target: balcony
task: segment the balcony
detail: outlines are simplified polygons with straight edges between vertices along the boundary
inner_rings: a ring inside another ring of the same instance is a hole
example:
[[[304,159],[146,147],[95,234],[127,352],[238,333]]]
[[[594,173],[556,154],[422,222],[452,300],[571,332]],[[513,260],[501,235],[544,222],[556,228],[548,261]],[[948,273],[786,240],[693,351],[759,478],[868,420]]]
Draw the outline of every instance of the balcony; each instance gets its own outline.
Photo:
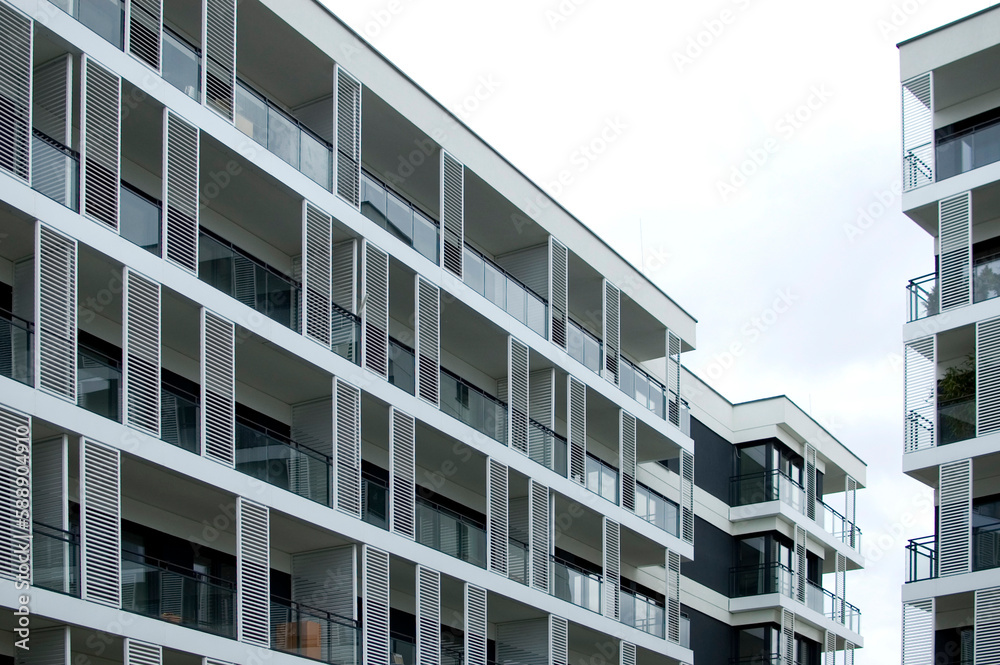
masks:
[[[362,517],[363,521],[383,529],[388,529],[388,486],[384,480],[368,473],[363,470],[362,475]]]
[[[938,402],[938,446],[945,445],[976,437],[976,396],[967,397]]]
[[[119,49],[123,48],[123,43],[125,8],[124,0],[54,0],[53,4],[69,14]]]
[[[415,355],[413,350],[390,336],[389,344],[388,380],[391,384],[400,388],[411,395],[415,394]]]
[[[907,566],[907,573],[906,582],[908,583],[937,578],[936,535],[928,536],[909,540],[906,550]]]
[[[162,77],[169,83],[196,101],[200,101],[201,55],[199,49],[189,43],[179,35],[165,26],[162,35],[162,50],[161,65]]]
[[[788,597],[793,597],[792,573],[791,569],[781,563],[772,563],[749,566],[735,567],[731,569],[730,578],[730,598],[739,598],[778,593]]]
[[[486,531],[484,526],[427,498],[418,496],[416,506],[416,538],[417,542],[454,557],[482,568],[486,568]]]
[[[603,342],[570,318],[567,333],[567,349],[570,356],[578,361],[596,374],[600,375],[603,364]]]
[[[38,587],[76,597],[80,597],[80,549],[79,538],[77,534],[46,525],[39,522],[33,522],[32,556],[32,584]]]
[[[548,308],[546,301],[481,253],[466,244],[464,250],[463,280],[465,284],[530,328],[543,338],[547,337]]]
[[[805,495],[804,490],[800,484],[778,470],[770,471],[731,477],[730,503],[734,507],[779,500],[788,505],[798,512],[803,512],[805,504]]]
[[[642,484],[637,482],[635,504],[635,514],[641,518],[672,535],[679,537],[679,525],[680,513],[679,506],[662,495]]]
[[[32,323],[0,308],[0,375],[14,380],[29,386],[33,386],[33,340],[34,328]]]
[[[662,419],[666,419],[667,390],[662,384],[623,356],[620,356],[620,368],[621,372],[619,384],[620,389],[645,408],[651,411]]]
[[[321,504],[330,506],[331,461],[329,457],[259,425],[237,417],[236,428],[236,470],[270,484]]]
[[[420,209],[408,199],[395,191],[369,171],[363,170],[361,181],[361,213],[408,245],[436,265],[439,265],[439,226],[432,216]]]
[[[121,395],[122,373],[120,361],[106,355],[100,351],[81,344],[78,348],[77,379],[78,406],[109,419],[121,422]]]
[[[861,614],[857,607],[841,599],[837,599],[834,594],[811,581],[807,581],[806,590],[806,606],[815,611],[843,625],[853,632],[860,633],[860,622]]]
[[[164,384],[161,388],[161,440],[196,454],[200,454],[200,443],[199,396],[186,393],[180,389]]]
[[[588,452],[586,458],[586,488],[614,504],[618,505],[619,474],[618,470]]]
[[[818,498],[816,502],[816,521],[820,523],[828,533],[832,534],[843,542],[856,550],[860,551],[862,533],[860,528],[853,524],[837,511]]]
[[[442,367],[440,375],[440,410],[457,419],[483,434],[505,445],[507,441],[507,407],[505,403],[474,386]]]
[[[158,200],[143,193],[122,181],[120,188],[120,214],[119,233],[124,238],[155,255],[160,257],[161,235],[162,204]]]
[[[567,476],[567,442],[565,438],[534,420],[529,418],[529,454],[534,461],[566,478]]]
[[[128,611],[206,632],[235,639],[236,589],[231,582],[218,579],[135,553],[123,550],[121,565],[122,593],[122,609]]]
[[[331,350],[335,353],[357,365],[360,365],[360,346],[361,324],[359,317],[333,303],[331,320],[332,324],[331,342]]]
[[[652,599],[622,587],[620,597],[620,622],[627,625],[660,638],[665,638],[665,610],[663,605]]]
[[[74,151],[37,130],[33,130],[32,143],[31,185],[34,190],[74,211],[79,211],[79,155]]]
[[[995,162],[1000,161],[1000,119],[992,118],[937,140],[935,148],[936,154],[936,180],[940,181]],[[938,130],[939,135],[943,130]]]
[[[907,285],[908,301],[908,323],[940,313],[937,272],[933,272],[910,280]],[[973,304],[1000,297],[1000,254],[991,254],[986,256],[975,257],[973,261],[972,276]]]
[[[550,594],[596,613],[601,613],[601,596],[602,576],[584,569],[574,564],[550,554],[551,563],[550,584]]]
[[[360,640],[360,632],[354,620],[272,595],[270,611],[271,631],[271,649],[314,660],[341,665],[357,665]]]

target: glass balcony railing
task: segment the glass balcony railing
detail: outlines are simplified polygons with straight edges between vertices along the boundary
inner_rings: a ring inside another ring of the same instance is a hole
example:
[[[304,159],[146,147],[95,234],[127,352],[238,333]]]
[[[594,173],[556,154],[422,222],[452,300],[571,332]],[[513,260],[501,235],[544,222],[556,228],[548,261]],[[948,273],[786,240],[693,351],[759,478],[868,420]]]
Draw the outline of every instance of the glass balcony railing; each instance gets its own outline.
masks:
[[[439,225],[431,216],[421,210],[408,199],[392,190],[389,186],[367,170],[363,170],[361,181],[361,213],[412,247],[419,253],[436,265],[439,264]]]
[[[390,337],[389,346],[388,381],[392,384],[411,394],[415,394],[415,360],[414,351],[400,342]]]
[[[272,595],[270,610],[271,636],[271,649],[314,660],[341,665],[359,665],[359,630],[356,621]]]
[[[929,274],[910,280],[907,285],[908,301],[908,323],[913,321],[938,314],[940,310],[936,273]]]
[[[482,295],[544,338],[547,337],[548,308],[546,301],[532,291],[526,286],[483,255],[469,246],[465,244],[463,272],[465,284]]]
[[[843,515],[825,503],[817,497],[816,506],[816,521],[820,523],[826,531],[854,549],[860,551],[862,534],[861,530],[857,525],[852,523]]]
[[[510,536],[508,546],[508,574],[509,578],[522,584],[528,585],[530,560],[529,557],[529,545],[511,537]]]
[[[975,257],[972,270],[973,284],[973,301],[976,303],[995,298],[1000,296],[1000,254],[992,254],[987,256]]]
[[[800,484],[779,471],[773,471],[763,472],[731,477],[731,506],[741,506],[778,500],[787,504],[801,513],[804,507],[804,490]]]
[[[978,527],[973,527],[972,534],[973,571],[985,570],[1000,567],[1000,524],[994,524]]]
[[[251,89],[245,82],[238,80],[235,93],[235,124],[237,128],[280,158],[326,189],[331,190],[331,174],[332,146],[284,111],[280,109],[263,95]]]
[[[332,307],[332,318],[331,349],[337,354],[356,364],[360,364],[360,345],[361,325],[359,317],[334,303]]]
[[[78,406],[109,419],[121,422],[121,392],[122,374],[120,362],[92,348],[80,345],[78,349],[77,378]]]
[[[554,471],[565,478],[568,472],[567,465],[567,443],[565,438],[534,420],[529,418],[529,455],[536,462]]]
[[[730,582],[730,597],[736,598],[778,593],[788,597],[792,597],[792,570],[785,565],[776,563],[737,567],[731,569]]]
[[[331,462],[329,457],[267,429],[237,418],[236,427],[236,470],[321,504],[330,505]]]
[[[161,429],[160,436],[161,440],[196,454],[200,453],[199,396],[189,394],[171,386],[161,385]]]
[[[155,255],[160,257],[162,207],[161,203],[123,182],[120,188],[120,213],[119,232],[121,236]]]
[[[486,567],[486,531],[483,526],[474,522],[468,518],[423,497],[418,497],[416,505],[416,538],[417,542],[482,568]]]
[[[665,610],[663,605],[650,598],[622,587],[620,597],[620,622],[661,638],[665,638]]]
[[[201,58],[200,51],[177,34],[165,27],[162,34],[162,60],[161,64],[162,78],[196,101],[200,100]]]
[[[505,403],[477,388],[445,369],[441,367],[440,382],[440,406],[441,410],[489,437],[505,445],[507,437],[507,407]]]
[[[33,528],[32,553],[32,584],[38,587],[76,597],[80,596],[80,551],[79,538],[76,534],[34,521]]]
[[[976,395],[938,402],[938,445],[946,445],[976,437]]]
[[[936,142],[935,150],[936,180],[940,181],[995,162],[1000,161],[1000,121],[993,119],[952,135]]]
[[[0,375],[30,386],[33,386],[33,340],[34,328],[32,323],[0,308]]]
[[[207,230],[200,229],[198,278],[270,318],[295,331],[299,331],[299,311],[301,288],[298,283]]]
[[[909,540],[906,550],[907,564],[907,583],[937,578],[936,535],[932,535]]]
[[[383,529],[388,529],[388,488],[385,481],[372,475],[362,472],[362,520]]]
[[[31,186],[35,190],[49,198],[74,211],[79,211],[79,156],[76,152],[34,129],[32,140]]]
[[[651,489],[641,483],[637,483],[635,503],[635,512],[637,516],[653,524],[666,532],[679,537],[679,528],[680,510],[677,504]]]
[[[234,584],[135,553],[123,550],[121,559],[122,609],[128,611],[206,632],[231,638],[235,638],[236,592]]]
[[[54,5],[69,14],[119,49],[123,48],[123,43],[125,8],[124,0],[53,0]]]
[[[603,498],[617,505],[618,501],[618,494],[619,475],[618,470],[588,452],[586,459],[586,488]]]
[[[596,374],[600,374],[603,363],[603,342],[570,318],[567,333],[567,348],[569,355],[584,365]]]
[[[640,404],[660,417],[666,419],[667,390],[660,382],[622,356],[619,365],[621,374],[619,384],[620,389]]]
[[[596,573],[590,572],[558,557],[550,555],[551,561],[550,584],[550,594],[596,613],[601,613],[601,596],[602,576]]]

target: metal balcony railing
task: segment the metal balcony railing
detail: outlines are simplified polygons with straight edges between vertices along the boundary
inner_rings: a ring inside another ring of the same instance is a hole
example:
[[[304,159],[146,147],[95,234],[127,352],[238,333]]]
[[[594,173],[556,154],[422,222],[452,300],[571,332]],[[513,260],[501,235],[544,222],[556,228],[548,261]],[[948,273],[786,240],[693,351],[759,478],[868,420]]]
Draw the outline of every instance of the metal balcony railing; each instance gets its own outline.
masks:
[[[509,578],[522,584],[527,585],[529,580],[530,549],[528,544],[520,541],[512,537],[508,537],[508,574]]]
[[[937,410],[938,418],[938,445],[942,446],[976,437],[976,396],[972,395],[938,402]]]
[[[568,472],[567,465],[567,441],[564,437],[534,420],[529,418],[529,455],[534,461],[566,478]]]
[[[161,75],[168,82],[196,101],[200,100],[201,66],[201,55],[200,50],[188,42],[177,33],[164,26],[162,40]]]
[[[32,557],[32,584],[38,587],[76,597],[80,596],[80,549],[79,536],[73,532],[67,531],[38,522],[33,522]]]
[[[411,395],[415,394],[415,354],[413,349],[390,337],[389,342],[388,379],[390,383],[400,388]]]
[[[906,547],[907,569],[906,583],[908,583],[937,578],[936,536],[932,535],[909,540]]]
[[[34,327],[31,322],[21,318],[6,310],[0,308],[0,375],[30,386],[33,386],[33,359]]]
[[[594,373],[600,375],[603,364],[603,341],[591,333],[570,317],[567,332],[567,348],[569,355],[584,365]]]
[[[454,557],[482,568],[486,568],[486,529],[483,525],[474,521],[427,498],[418,496],[416,506],[416,540],[420,543]]]
[[[32,138],[32,151],[31,186],[36,191],[74,211],[79,211],[79,154],[52,138],[35,129]]]
[[[612,503],[617,505],[619,496],[619,470],[588,452],[586,456],[586,471],[585,486],[591,491]]]
[[[666,419],[667,397],[667,389],[658,381],[646,372],[628,360],[624,356],[620,356],[620,366],[619,388],[627,395],[662,419]]]
[[[270,604],[270,641],[271,649],[318,661],[340,665],[359,665],[359,657],[360,633],[358,622],[326,611],[273,595]]]
[[[119,49],[123,48],[125,9],[124,0],[53,0],[52,4],[66,12]]]
[[[787,597],[793,597],[793,575],[791,569],[781,563],[770,563],[768,564],[734,567],[730,571],[730,597],[737,598],[778,593]]]
[[[196,454],[200,452],[200,396],[189,394],[175,387],[164,384],[161,387],[161,429],[160,436],[161,440]]]
[[[331,458],[257,424],[238,417],[235,429],[236,461],[235,466],[238,471],[321,504],[330,506]]]
[[[680,512],[679,505],[641,483],[636,482],[635,514],[641,518],[653,524],[666,532],[679,537]]]
[[[623,587],[620,596],[620,622],[661,638],[665,637],[665,610],[663,605],[653,599]]]
[[[388,529],[388,487],[385,480],[362,470],[362,520],[383,529]]]
[[[441,410],[489,437],[505,445],[507,441],[507,405],[503,402],[469,383],[460,377],[442,367],[440,375],[440,406]]]
[[[83,408],[109,419],[121,422],[121,399],[122,377],[121,362],[93,348],[80,344],[78,348],[77,375],[77,405]]]
[[[908,305],[908,322],[910,322],[938,314],[940,310],[936,273],[930,273],[920,277],[912,279],[907,283]]]
[[[412,247],[419,253],[436,265],[439,265],[439,225],[435,218],[408,198],[395,190],[369,171],[363,169],[361,181],[361,213]]]
[[[360,366],[360,342],[361,326],[360,317],[333,303],[332,308],[332,316],[331,351]]]
[[[121,236],[157,256],[161,255],[162,221],[162,202],[138,190],[122,180],[120,188],[120,201],[119,232]]]

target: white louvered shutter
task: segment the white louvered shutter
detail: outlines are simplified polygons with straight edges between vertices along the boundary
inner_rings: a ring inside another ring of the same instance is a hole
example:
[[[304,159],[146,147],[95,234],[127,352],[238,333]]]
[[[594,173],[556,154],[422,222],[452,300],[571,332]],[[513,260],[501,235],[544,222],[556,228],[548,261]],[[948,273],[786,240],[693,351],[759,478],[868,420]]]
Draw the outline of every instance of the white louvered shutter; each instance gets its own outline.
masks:
[[[440,401],[440,289],[429,281],[418,275],[415,278],[416,290],[415,313],[415,355],[417,366],[417,396],[438,407]]]
[[[28,501],[26,506],[17,504],[25,498],[18,495],[18,479],[23,478],[23,482],[31,481],[27,473],[32,469],[31,417],[0,406],[0,504],[0,578],[16,579],[23,547],[28,547],[29,562],[33,519],[38,519],[33,513],[32,501]],[[53,526],[62,527],[61,523]]]
[[[605,616],[617,621],[620,615],[620,562],[621,556],[620,525],[604,516],[603,521],[603,565],[604,581],[602,593],[603,601],[603,612]]]
[[[302,271],[304,304],[302,330],[303,334],[329,348],[331,341],[332,271],[332,217],[307,201],[303,201],[303,225],[304,247]]]
[[[508,575],[508,470],[507,466],[491,458],[488,463],[487,493],[488,501],[487,537],[489,554],[489,570],[504,576]]]
[[[604,280],[603,297],[603,308],[604,312],[603,323],[604,352],[605,358],[604,375],[606,379],[615,385],[619,385],[620,317],[620,290],[608,280]]]
[[[356,208],[360,208],[361,151],[362,127],[362,84],[338,64],[335,73],[337,122],[336,126],[337,162],[336,193]]]
[[[362,328],[362,366],[386,379],[388,375],[388,320],[389,316],[388,299],[389,273],[388,254],[366,240],[363,245],[361,294],[362,304],[361,318]]]
[[[549,662],[553,665],[569,665],[568,623],[565,618],[549,614],[549,641],[550,647]]]
[[[123,382],[125,421],[129,426],[139,429],[159,438],[160,434],[161,365],[160,353],[161,319],[161,296],[160,285],[137,273],[130,268],[126,268],[124,278],[124,363]]]
[[[974,607],[975,617],[974,623],[973,662],[977,665],[1000,665],[1000,587],[976,590]]]
[[[620,665],[637,665],[636,660],[636,646],[631,643],[622,641],[620,644]]]
[[[202,35],[202,42],[204,50],[204,60],[202,68],[202,89],[204,96],[204,103],[230,121],[234,119],[236,75],[236,48],[237,8],[238,0],[203,0]]]
[[[33,68],[31,127],[62,145],[72,144],[74,96],[74,57],[68,53]],[[63,152],[48,150],[34,151],[46,141],[32,138],[31,185],[36,190],[68,207],[75,209],[77,205],[76,194],[76,165],[63,157]],[[13,126],[0,129],[0,133],[12,130]]]
[[[80,159],[82,214],[117,230],[119,220],[121,111],[121,80],[119,76],[106,69],[84,53],[82,69],[82,89]]]
[[[620,408],[619,415],[620,457],[621,461],[620,486],[621,506],[627,510],[634,512],[635,508],[636,480],[637,430],[636,417]]]
[[[679,553],[666,549],[665,560],[666,588],[666,605],[665,609],[666,633],[668,641],[679,643],[680,637],[680,595],[681,561]]]
[[[161,66],[163,10],[162,0],[128,0],[126,4],[126,51],[159,73]]]
[[[823,645],[824,649],[823,659],[823,665],[836,665],[837,641],[837,637],[836,633],[829,631],[825,631],[825,640]]]
[[[586,483],[586,395],[587,389],[586,384],[569,375],[567,384],[568,394],[568,438],[570,479],[582,485]]]
[[[335,480],[336,500],[336,508],[357,518],[361,518],[361,398],[359,388],[335,378],[334,393],[336,408],[335,414],[336,454]]]
[[[553,237],[549,235],[549,285],[551,322],[550,327],[550,341],[564,350],[567,348],[568,304],[568,248]]]
[[[31,488],[29,509],[31,522],[66,531],[70,529],[68,492],[69,480],[68,435],[62,435],[43,441],[32,441],[30,450]],[[76,594],[76,572],[63,565],[69,552],[69,543],[57,542],[39,543],[40,547],[32,551],[32,583],[36,586]],[[3,560],[0,576],[7,576],[8,565],[7,552],[4,544],[15,542],[14,528],[24,528],[25,524],[13,522],[14,517],[24,517],[20,512],[14,513],[14,503],[0,503],[4,537],[0,544]],[[0,431],[3,443],[2,463],[6,468],[11,451],[9,447],[11,417],[21,420],[23,416],[0,409]],[[10,487],[10,492],[4,496],[15,498],[14,488]],[[24,427],[24,422],[19,422],[13,429]],[[22,444],[27,442],[28,436],[22,439]],[[15,458],[18,463],[25,460]]]
[[[936,390],[936,338],[934,335],[906,343],[904,359],[905,420],[904,451],[911,452],[935,446],[937,441],[936,436],[937,401]],[[977,336],[981,334],[977,325]]]
[[[529,374],[529,418],[549,430],[554,430],[555,396],[555,369],[551,367],[541,370],[534,371]],[[528,434],[528,453],[530,458],[536,462],[548,468],[554,468],[552,453],[553,439],[547,432],[529,423]],[[566,471],[565,467],[559,472],[564,475]]]
[[[852,547],[856,547],[860,544],[856,542],[857,538],[856,519],[856,497],[858,484],[856,480],[849,476],[845,476],[845,516],[848,523],[846,526],[848,532],[845,536],[845,541]]]
[[[231,467],[235,464],[235,325],[202,307],[201,322],[201,404],[203,456]]]
[[[200,133],[198,128],[188,123],[166,108],[164,114],[163,186],[164,232],[164,255],[168,260],[193,274],[197,274],[199,265],[199,183]]]
[[[526,455],[528,454],[528,433],[529,425],[528,421],[529,369],[529,347],[512,336],[508,336],[508,380],[507,384],[509,401],[507,410],[508,416],[508,440],[512,448]]]
[[[550,493],[549,488],[532,479],[530,483],[530,509],[528,513],[529,525],[530,584],[536,588],[548,593],[549,589],[551,536],[550,515]]]
[[[141,641],[129,638],[124,638],[125,646],[124,665],[162,665],[163,660],[162,647],[156,644]]]
[[[1000,317],[976,323],[976,435],[979,436],[1000,430]]]
[[[415,422],[413,417],[393,407],[390,407],[390,475],[391,485],[389,518],[391,531],[411,539],[415,538],[415,505],[416,497],[415,474]]]
[[[694,455],[682,449],[681,454],[680,494],[681,504],[681,537],[685,542],[693,543],[694,539]]]
[[[237,525],[238,555],[237,560],[238,624],[240,642],[266,647],[270,647],[270,559],[269,508],[240,496],[238,500]]]
[[[939,283],[940,311],[945,311],[970,304],[972,300],[972,207],[971,192],[968,191],[939,201],[940,278]]]
[[[806,603],[808,577],[807,562],[807,538],[806,531],[801,527],[796,525],[794,529],[795,565],[795,595],[797,600],[802,603]]]
[[[903,169],[903,186],[905,192],[935,181],[934,131],[933,124],[933,72],[928,72],[908,80],[902,84]]]
[[[443,267],[461,279],[464,278],[464,195],[465,169],[464,165],[442,149],[441,154],[441,258]]]
[[[33,21],[26,16],[5,3],[0,3],[0,96],[2,100],[0,107],[0,168],[24,182],[31,182],[32,90]]]
[[[809,519],[816,519],[817,487],[816,482],[817,451],[815,447],[809,444],[805,444],[806,488],[806,514]]]
[[[938,565],[938,574],[942,577],[971,572],[972,484],[972,459],[966,459],[939,466]]]
[[[907,602],[903,604],[902,634],[902,665],[933,665],[935,657],[935,602],[933,598],[924,600]]]
[[[362,551],[363,618],[364,622],[363,647],[363,663],[390,663],[389,619],[390,590],[389,567],[389,554],[365,544]]]
[[[835,611],[836,615],[835,620],[839,623],[846,624],[846,575],[847,561],[845,556],[838,551],[835,556]]]
[[[465,665],[487,665],[487,590],[466,582],[464,589],[465,627],[464,628],[464,643]]]
[[[38,335],[38,387],[42,390],[75,403],[77,398],[77,242],[40,223],[38,229],[36,268],[39,296],[35,303]]]
[[[332,294],[333,302],[345,310],[353,314],[357,313],[358,251],[358,242],[355,238],[337,243],[333,246],[332,265]]]
[[[29,649],[16,648],[13,663],[17,665],[70,665],[73,661],[71,654],[71,627],[67,625],[43,629],[31,628],[30,636]]]
[[[681,338],[668,329],[667,334],[667,355],[666,376],[668,392],[667,399],[667,420],[677,427],[681,427],[681,406],[680,402],[681,386]]]
[[[844,665],[855,665],[854,655],[855,645],[851,642],[845,640],[844,657]]]
[[[119,450],[81,438],[80,449],[81,578],[83,599],[117,608],[121,606],[120,562],[121,552],[120,523],[121,519],[120,500],[120,455]]]
[[[794,613],[786,609],[781,609],[781,634],[780,653],[783,665],[796,665],[795,654],[795,617]]]
[[[417,665],[441,665],[441,592],[440,573],[418,564],[416,570],[417,583],[416,596],[416,647]]]

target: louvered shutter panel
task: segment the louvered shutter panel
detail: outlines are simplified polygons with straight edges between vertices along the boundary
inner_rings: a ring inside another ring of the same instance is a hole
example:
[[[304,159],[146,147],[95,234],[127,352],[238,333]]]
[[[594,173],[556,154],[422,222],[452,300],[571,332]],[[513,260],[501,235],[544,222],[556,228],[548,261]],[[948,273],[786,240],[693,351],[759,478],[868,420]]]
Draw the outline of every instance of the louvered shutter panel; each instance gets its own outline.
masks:
[[[332,269],[332,288],[333,302],[342,308],[353,314],[357,312],[357,288],[358,242],[355,238],[337,243],[333,246]]]
[[[508,382],[509,402],[507,411],[508,415],[508,440],[512,448],[526,455],[528,454],[528,413],[529,377],[528,373],[529,353],[529,347],[512,336],[508,336]]]
[[[786,609],[781,609],[781,636],[780,651],[783,665],[796,665],[795,656],[795,617],[794,613]]]
[[[604,313],[603,322],[604,352],[605,358],[604,377],[615,385],[619,385],[620,317],[620,290],[607,280],[604,280],[603,299],[603,305]]]
[[[42,390],[76,403],[77,399],[77,242],[39,223],[38,232],[36,265],[39,296],[36,302],[38,330],[38,387]]]
[[[976,435],[979,436],[1000,430],[1000,317],[976,323]]]
[[[416,570],[417,581],[416,618],[416,645],[417,665],[441,665],[441,594],[440,573],[418,564]]]
[[[489,570],[507,577],[508,565],[508,467],[494,460],[489,458],[487,479],[488,513],[487,534],[489,554]]]
[[[549,662],[553,665],[569,665],[568,648],[568,623],[565,618],[549,614],[549,633],[550,655]]]
[[[668,392],[667,420],[679,428],[681,425],[681,406],[680,402],[681,384],[681,339],[671,331],[667,330],[667,367],[666,376]]]
[[[302,330],[305,335],[329,348],[331,340],[332,270],[332,217],[307,201],[303,201],[303,224],[304,248],[302,272],[304,301]]]
[[[234,116],[236,76],[236,56],[237,0],[203,0],[202,39],[204,53],[201,88],[204,92],[204,103],[232,122]]]
[[[199,181],[200,131],[169,110],[164,109],[163,193],[163,204],[165,213],[164,236],[165,258],[195,275],[198,271],[199,229]]]
[[[125,665],[162,665],[163,658],[162,651],[162,646],[129,638],[125,638],[125,656],[124,661]]]
[[[234,324],[203,308],[202,312],[201,369],[201,404],[203,455],[228,466],[235,465],[235,328]]]
[[[808,574],[807,567],[807,538],[806,531],[801,527],[796,525],[794,529],[795,565],[795,595],[797,600],[802,603],[806,603]]]
[[[939,201],[940,280],[939,285],[940,308],[941,312],[967,305],[972,301],[972,207],[971,192],[967,192]]]
[[[975,603],[974,640],[973,644],[975,665],[1000,665],[1000,587],[975,590]]]
[[[126,51],[158,72],[160,72],[160,66],[162,47],[162,29],[163,13],[162,0],[129,0],[126,4],[127,19],[126,24]]]
[[[568,380],[568,436],[570,476],[571,480],[583,485],[586,481],[586,384],[569,375]]]
[[[239,496],[238,502],[237,523],[238,554],[237,559],[238,622],[240,641],[266,648],[270,646],[270,563],[269,508]]]
[[[806,486],[806,514],[809,519],[816,519],[817,487],[816,482],[817,451],[813,445],[805,444]]]
[[[972,460],[966,459],[939,466],[938,567],[938,574],[942,577],[971,572],[971,554]]]
[[[550,515],[550,489],[532,479],[530,483],[529,538],[529,546],[531,579],[530,584],[536,588],[548,593],[549,589],[551,536]]]
[[[936,338],[934,335],[906,343],[904,359],[905,420],[904,451],[911,452],[936,446],[935,426],[937,414],[936,377]],[[977,327],[977,344],[983,333],[980,323]]]
[[[636,646],[631,643],[622,641],[620,644],[620,665],[637,665],[636,660]]]
[[[0,406],[0,504],[0,578],[15,579],[19,572],[19,565],[23,547],[30,547],[32,530],[33,508],[30,499],[26,507],[19,507],[18,503],[24,500],[28,485],[18,486],[18,479],[23,478],[23,482],[31,480],[28,475],[32,467],[31,420],[28,416]],[[19,487],[23,488],[19,496]]]
[[[161,293],[159,284],[140,275],[130,268],[126,268],[124,283],[124,370],[125,420],[128,425],[149,433],[158,438],[160,434],[161,366],[160,353]]]
[[[845,536],[845,541],[852,547],[858,547],[857,539],[856,518],[856,507],[857,481],[850,476],[846,476],[845,481],[845,516],[848,523],[846,526],[848,532]]]
[[[43,629],[31,628],[30,634],[29,649],[16,648],[13,662],[17,665],[70,665],[73,661],[71,655],[71,629],[69,625]]]
[[[935,657],[934,647],[935,637],[935,602],[933,598],[924,600],[908,602],[903,604],[902,633],[902,665],[933,665]]]
[[[844,659],[844,665],[855,665],[854,655],[855,645],[850,642],[845,640]]]
[[[550,312],[551,316],[550,339],[554,344],[565,350],[567,349],[568,301],[568,248],[553,237],[549,235],[549,260],[550,272],[549,276]]]
[[[429,281],[418,275],[414,278],[416,282],[415,325],[415,346],[417,369],[417,395],[437,407],[440,402],[440,289]]]
[[[619,426],[621,471],[620,475],[621,483],[620,493],[622,507],[629,511],[635,511],[636,478],[636,458],[637,432],[636,417],[620,408],[619,413]]]
[[[391,481],[390,508],[390,527],[392,531],[411,539],[415,537],[415,502],[416,498],[415,479],[415,422],[413,417],[393,407],[390,407],[390,477]]]
[[[363,587],[363,617],[364,623],[363,646],[363,663],[379,664],[390,662],[389,613],[389,554],[365,544],[362,551]]]
[[[338,64],[335,69],[337,116],[337,194],[356,208],[360,208],[361,141],[362,137],[362,84]]]
[[[828,631],[824,631],[824,641],[822,645],[823,651],[823,665],[836,665],[837,637],[835,633]]]
[[[80,159],[82,211],[85,215],[105,224],[117,231],[119,218],[120,168],[120,140],[121,78],[83,54]]]
[[[680,494],[681,502],[681,537],[685,542],[693,543],[694,537],[694,455],[682,449],[681,454]]]
[[[389,278],[388,254],[365,240],[362,261],[362,310],[361,314],[362,330],[362,366],[385,378],[388,376],[388,288]]]
[[[360,390],[354,386],[339,379],[335,379],[336,421],[335,429],[336,437],[336,468],[335,472],[336,508],[357,518],[361,517],[361,400]]]
[[[466,582],[464,590],[465,623],[464,630],[464,643],[465,665],[487,665],[487,590]]]
[[[31,442],[30,453],[31,480],[30,505],[31,521],[58,529],[69,530],[68,471],[69,467],[67,434],[52,439]],[[71,582],[75,587],[76,579],[75,571],[71,581],[69,569],[61,565],[70,547],[57,541],[33,552],[33,585],[69,592]],[[14,460],[21,463],[25,460],[10,457],[17,449],[9,450],[10,442],[7,437],[16,436],[25,445],[31,435],[19,436],[17,430],[24,434],[31,422],[23,416],[0,409],[0,432],[4,469]],[[11,534],[9,526],[14,516],[14,504],[1,507],[4,534]],[[0,543],[11,543],[13,536],[6,536]],[[16,497],[12,486],[10,493],[4,496]]]
[[[0,168],[17,178],[30,183],[32,120],[31,114],[32,86],[33,21],[5,3],[0,3]]]
[[[603,521],[603,565],[604,581],[602,594],[604,602],[603,612],[605,616],[617,621],[620,615],[620,559],[621,555],[620,532],[620,525],[604,516]]]
[[[120,561],[121,551],[120,524],[121,520],[120,499],[120,456],[118,450],[81,438],[80,451],[81,579],[83,599],[118,608],[121,604]]]
[[[680,594],[681,560],[679,554],[670,550],[666,550],[665,559],[666,589],[666,605],[665,609],[666,633],[668,641],[679,643],[680,637]]]
[[[845,556],[838,552],[835,556],[835,611],[836,615],[835,620],[842,624],[846,624],[846,573],[847,561]]]
[[[529,418],[549,430],[554,430],[555,394],[555,369],[551,367],[541,370],[531,372],[529,376]],[[552,446],[554,442],[547,432],[529,423],[528,434],[528,453],[530,458],[536,462],[548,468],[554,468],[552,456]],[[566,471],[565,466],[561,471],[557,471],[564,475]]]
[[[903,169],[903,186],[906,191],[934,182],[935,176],[934,132],[933,123],[933,72],[928,72],[908,80],[902,84]]]
[[[31,118],[32,128],[59,143],[65,145],[72,143],[74,96],[74,58],[68,53],[34,68],[32,84],[32,109]],[[32,188],[68,207],[76,209],[77,198],[76,164],[66,160],[61,152],[45,150],[35,152],[35,146],[41,146],[37,139],[32,139],[31,180]],[[0,135],[16,126],[0,128]]]
[[[461,279],[464,278],[464,181],[465,169],[464,165],[442,149],[441,154],[441,215],[442,219],[441,232],[441,248],[442,266]]]

